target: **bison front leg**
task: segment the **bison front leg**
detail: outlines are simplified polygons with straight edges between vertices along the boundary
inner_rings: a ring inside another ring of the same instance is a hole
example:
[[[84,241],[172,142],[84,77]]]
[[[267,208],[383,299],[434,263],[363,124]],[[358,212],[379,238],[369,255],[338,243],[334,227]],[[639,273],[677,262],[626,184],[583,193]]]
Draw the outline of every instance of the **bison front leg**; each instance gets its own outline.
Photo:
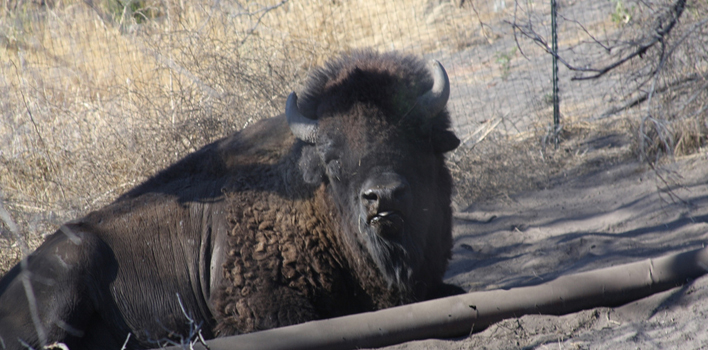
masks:
[[[98,291],[100,287],[114,275],[116,266],[108,249],[102,241],[91,234],[73,232],[64,225],[60,230],[53,234],[33,253],[7,273],[0,281],[0,349],[25,349],[29,347],[37,349],[58,342],[63,343],[73,350],[88,348],[85,342],[86,338],[93,336],[88,334],[89,324],[95,326],[98,306],[104,300]],[[105,347],[110,347],[111,338],[103,341]]]

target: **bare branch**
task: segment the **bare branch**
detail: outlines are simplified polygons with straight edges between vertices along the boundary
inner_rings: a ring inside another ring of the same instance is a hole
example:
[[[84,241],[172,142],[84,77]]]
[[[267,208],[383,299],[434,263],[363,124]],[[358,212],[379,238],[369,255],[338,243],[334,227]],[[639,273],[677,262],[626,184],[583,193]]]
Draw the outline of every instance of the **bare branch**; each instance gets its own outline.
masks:
[[[530,23],[527,27],[520,26],[515,21],[511,24],[515,34],[517,30],[523,35],[530,39],[548,53],[556,57],[568,70],[585,73],[594,73],[589,75],[572,77],[571,80],[585,80],[596,79],[606,74],[636,57],[641,57],[651,48],[658,43],[665,45],[665,39],[675,27],[685,8],[686,0],[677,0],[668,13],[664,17],[668,17],[668,23],[664,23],[665,19],[659,18],[648,39],[645,43],[640,44],[629,54],[601,68],[583,67],[574,66],[551,49],[546,40],[533,30]],[[611,48],[601,44],[597,40],[592,38],[607,51],[611,51]],[[661,57],[664,57],[663,52]]]
[[[14,237],[20,245],[23,254],[29,254],[29,248],[25,242],[20,235],[18,227],[15,222],[12,218],[11,214],[6,210],[3,204],[3,195],[0,190],[0,221],[4,222],[10,232]],[[10,238],[9,236],[5,238]]]
[[[484,27],[491,28],[487,24],[482,21],[481,18],[480,14],[476,8],[474,4],[474,1],[469,2],[480,26],[481,33],[483,34],[485,38],[489,41],[490,37]]]
[[[530,60],[523,51],[523,50],[519,42],[517,33],[516,24],[518,6],[518,2],[516,1],[515,0],[514,6],[514,10],[513,23],[510,23],[507,21],[504,22],[512,25],[512,26],[514,38],[516,45],[517,49],[518,49],[522,56],[528,60]],[[531,24],[529,20],[529,22],[529,27]]]
[[[647,92],[630,100],[630,101],[621,106],[609,108],[596,119],[603,119],[615,114],[635,107],[644,102],[648,99],[649,93]],[[685,86],[690,83],[694,83],[702,79],[702,76],[698,74],[693,74],[693,75],[681,78],[671,82],[659,88],[655,89],[655,92],[664,92],[673,88]],[[694,96],[697,96],[698,92],[708,87],[708,85],[705,85],[698,90]]]
[[[658,73],[661,69],[665,63],[666,59],[671,56],[680,45],[694,32],[698,29],[703,27],[708,22],[708,18],[694,24],[694,26],[683,34],[671,48],[665,55],[663,51],[661,56],[662,58],[657,68],[654,72],[654,74]]]
[[[238,15],[246,15],[250,16],[259,13],[261,13],[256,22],[247,32],[245,36],[240,43],[242,46],[248,39],[254,33],[256,29],[260,24],[262,20],[269,12],[278,8],[282,6],[288,2],[288,0],[283,0],[279,3],[271,6],[265,7],[257,11],[241,14]]]
[[[40,319],[35,296],[34,291],[31,284],[32,274],[28,269],[27,263],[27,258],[23,258],[20,263],[21,269],[20,277],[25,293],[29,307],[32,321],[36,331],[40,346],[44,347],[47,341],[46,332],[42,324]]]
[[[610,53],[612,49],[611,47],[607,46],[597,39],[587,30],[583,24],[578,21],[574,19],[569,19],[564,16],[560,15],[559,16],[559,17],[566,21],[573,23],[574,23],[581,28],[586,35],[591,38],[593,42],[602,47],[608,53]]]
[[[39,127],[33,116],[32,112],[26,99],[22,88],[18,89],[18,91],[21,95],[22,101],[38,138],[42,146],[45,150],[49,149],[39,129]],[[49,153],[45,152],[45,157],[50,166],[55,174],[59,174],[58,168]],[[47,179],[57,184],[60,191],[62,195],[63,200],[66,201],[66,195],[64,190],[64,186],[55,179]],[[14,61],[10,61],[20,82],[24,81],[20,77],[19,69],[18,68]]]

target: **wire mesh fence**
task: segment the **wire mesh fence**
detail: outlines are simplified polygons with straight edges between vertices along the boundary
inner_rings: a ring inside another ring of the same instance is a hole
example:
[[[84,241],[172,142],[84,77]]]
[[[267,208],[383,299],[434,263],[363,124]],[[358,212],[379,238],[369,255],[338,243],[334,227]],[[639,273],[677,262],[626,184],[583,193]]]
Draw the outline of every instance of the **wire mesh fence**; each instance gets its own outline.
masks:
[[[5,1],[0,16],[0,181],[6,206],[17,216],[27,234],[41,232],[73,216],[101,206],[175,160],[258,119],[282,113],[288,92],[298,89],[308,71],[340,53],[360,48],[373,48],[380,51],[399,50],[438,60],[446,67],[453,88],[448,106],[463,147],[450,158],[459,165],[452,170],[460,184],[465,176],[477,189],[491,184],[504,167],[534,172],[526,162],[547,162],[542,151],[538,159],[524,146],[503,146],[521,155],[513,165],[511,154],[463,163],[480,143],[542,136],[553,122],[552,65],[546,39],[550,37],[550,4],[546,2],[495,0],[313,0],[238,1],[190,0],[138,0],[30,1]],[[644,112],[637,128],[672,145],[704,142],[706,128],[707,5],[682,1],[635,2],[627,0],[595,1],[558,0],[559,56],[564,59],[559,71],[561,124],[565,126]],[[644,48],[644,54],[599,79],[579,80],[584,68],[612,64]],[[648,38],[662,25],[671,24],[671,15],[681,17],[681,27],[654,46]],[[634,108],[653,96],[656,107]],[[658,75],[657,65],[671,66],[670,74]],[[659,108],[673,103],[686,107],[680,111]],[[683,129],[666,129],[676,120],[682,121]],[[678,130],[695,130],[685,137]],[[507,183],[524,182],[505,177]],[[669,58],[665,52],[682,52]]]

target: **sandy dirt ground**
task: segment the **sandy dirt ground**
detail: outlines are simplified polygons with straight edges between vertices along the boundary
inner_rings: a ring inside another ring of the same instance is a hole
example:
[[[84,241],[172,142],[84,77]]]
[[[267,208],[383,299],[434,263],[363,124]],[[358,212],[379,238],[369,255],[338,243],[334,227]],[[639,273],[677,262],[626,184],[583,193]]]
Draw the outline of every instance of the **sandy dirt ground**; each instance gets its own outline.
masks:
[[[455,239],[454,254],[446,279],[471,291],[511,288],[547,282],[559,276],[632,262],[703,247],[708,240],[708,155],[704,150],[700,154],[677,160],[656,171],[631,159],[619,162],[594,162],[594,168],[579,176],[563,173],[546,188],[475,204],[455,214]],[[620,307],[591,309],[563,316],[529,315],[500,322],[479,333],[458,339],[416,341],[393,346],[388,349],[708,349],[708,277],[703,277],[676,288]]]
[[[540,284],[560,276],[628,263],[703,247],[708,241],[708,150],[661,165],[658,171],[638,162],[635,156],[612,156],[629,153],[629,136],[598,132],[598,136],[574,140],[573,152],[582,154],[580,165],[554,170],[551,178],[529,186],[507,186],[511,188],[537,188],[466,205],[459,205],[455,213],[454,248],[446,280],[469,291],[480,291]],[[502,321],[480,332],[456,339],[435,339],[415,341],[388,347],[396,349],[708,349],[708,276],[620,307],[591,309],[563,316],[531,315]],[[535,62],[548,60],[544,53],[527,44],[524,60],[519,53],[511,62],[509,75],[505,76],[497,55],[511,52],[516,43],[502,20],[489,27],[501,36],[488,43],[448,56],[436,53],[430,56],[442,61],[450,70],[453,88],[450,104],[458,137],[474,142],[477,138],[469,138],[490,115],[507,115],[496,130],[510,136],[516,130],[525,130],[536,121],[537,114],[547,113],[549,108],[543,99],[550,87],[547,72],[536,69]],[[599,114],[588,101],[599,100],[611,90],[612,85],[572,85],[570,73],[560,71],[564,105],[578,107],[570,112],[583,116],[587,109]],[[567,16],[600,23],[607,18],[615,2],[568,1],[563,11]],[[505,169],[522,175],[540,173],[531,162],[524,162],[525,154],[517,154]],[[517,181],[526,177],[497,174],[501,183],[505,179]],[[481,65],[472,64],[476,55],[488,57]]]

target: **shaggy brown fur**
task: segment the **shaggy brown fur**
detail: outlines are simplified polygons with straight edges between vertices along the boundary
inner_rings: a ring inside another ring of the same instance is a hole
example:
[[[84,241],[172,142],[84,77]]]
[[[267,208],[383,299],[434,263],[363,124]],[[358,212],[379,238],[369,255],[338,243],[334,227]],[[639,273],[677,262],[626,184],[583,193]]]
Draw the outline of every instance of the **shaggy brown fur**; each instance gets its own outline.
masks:
[[[309,118],[318,120],[317,140],[297,140],[285,116],[263,120],[233,135],[209,145],[173,165],[105,207],[63,227],[28,257],[26,267],[16,266],[0,282],[0,340],[9,349],[23,349],[20,339],[34,348],[59,340],[74,350],[100,348],[120,349],[129,334],[128,349],[154,347],[168,340],[185,341],[198,327],[205,337],[243,333],[393,306],[461,291],[441,283],[452,245],[450,197],[452,181],[442,155],[460,142],[449,130],[449,117],[445,109],[430,117],[415,108],[417,97],[432,88],[432,80],[424,62],[408,56],[364,51],[341,57],[311,75],[298,108]],[[371,204],[366,189],[382,189],[390,178],[399,181],[397,204],[370,221]],[[28,301],[24,276],[28,276],[36,300]],[[32,317],[34,305],[39,312],[38,320]]]
[[[355,261],[351,252],[344,252],[334,204],[329,202],[324,185],[314,187],[303,182],[293,152],[285,153],[295,147],[296,140],[291,134],[283,117],[263,121],[244,131],[238,137],[224,140],[216,147],[226,168],[224,174],[234,174],[223,187],[223,206],[227,211],[229,234],[223,271],[224,281],[212,298],[216,312],[217,334],[238,334],[311,320],[365,311],[396,305],[400,302],[377,273],[370,260],[363,257],[368,263],[360,273],[352,273],[349,261]],[[187,167],[191,169],[208,169],[207,163]],[[137,189],[124,197],[143,195],[141,190]],[[156,183],[171,171],[162,176],[155,177]]]
[[[430,233],[415,233],[427,240],[419,248],[424,250],[418,258],[424,262],[415,267],[410,285],[392,285],[381,272],[362,239],[357,239],[354,224],[358,220],[347,216],[352,209],[332,199],[337,196],[326,182],[317,184],[313,191],[300,181],[302,174],[289,156],[279,159],[264,152],[259,154],[263,159],[248,158],[247,164],[271,164],[268,168],[259,168],[252,173],[241,173],[228,187],[226,195],[231,221],[228,256],[224,268],[225,283],[216,296],[218,334],[230,334],[247,332],[311,320],[384,308],[423,299],[437,292],[435,286],[440,284],[450,253],[450,177],[440,155],[433,163],[439,173],[435,175],[436,180],[424,185],[438,191],[423,196],[432,206],[441,218]],[[320,121],[321,129],[346,129],[347,152],[370,153],[371,133],[384,140],[401,131],[406,139],[425,137],[418,132],[428,121],[417,115],[411,115],[402,123],[401,118],[411,111],[411,101],[429,89],[432,83],[423,64],[410,56],[380,55],[370,52],[358,52],[331,63],[311,76],[301,102],[302,110]],[[378,112],[356,111],[354,115],[371,115],[385,117],[341,119],[329,116],[350,112],[359,100],[377,106]],[[296,139],[292,145],[281,124],[276,127],[271,121],[269,139],[288,140],[274,149],[281,150],[301,146]],[[444,111],[439,118],[432,120],[433,127],[445,131],[449,125],[448,115]],[[386,154],[386,150],[378,150],[373,153]]]

